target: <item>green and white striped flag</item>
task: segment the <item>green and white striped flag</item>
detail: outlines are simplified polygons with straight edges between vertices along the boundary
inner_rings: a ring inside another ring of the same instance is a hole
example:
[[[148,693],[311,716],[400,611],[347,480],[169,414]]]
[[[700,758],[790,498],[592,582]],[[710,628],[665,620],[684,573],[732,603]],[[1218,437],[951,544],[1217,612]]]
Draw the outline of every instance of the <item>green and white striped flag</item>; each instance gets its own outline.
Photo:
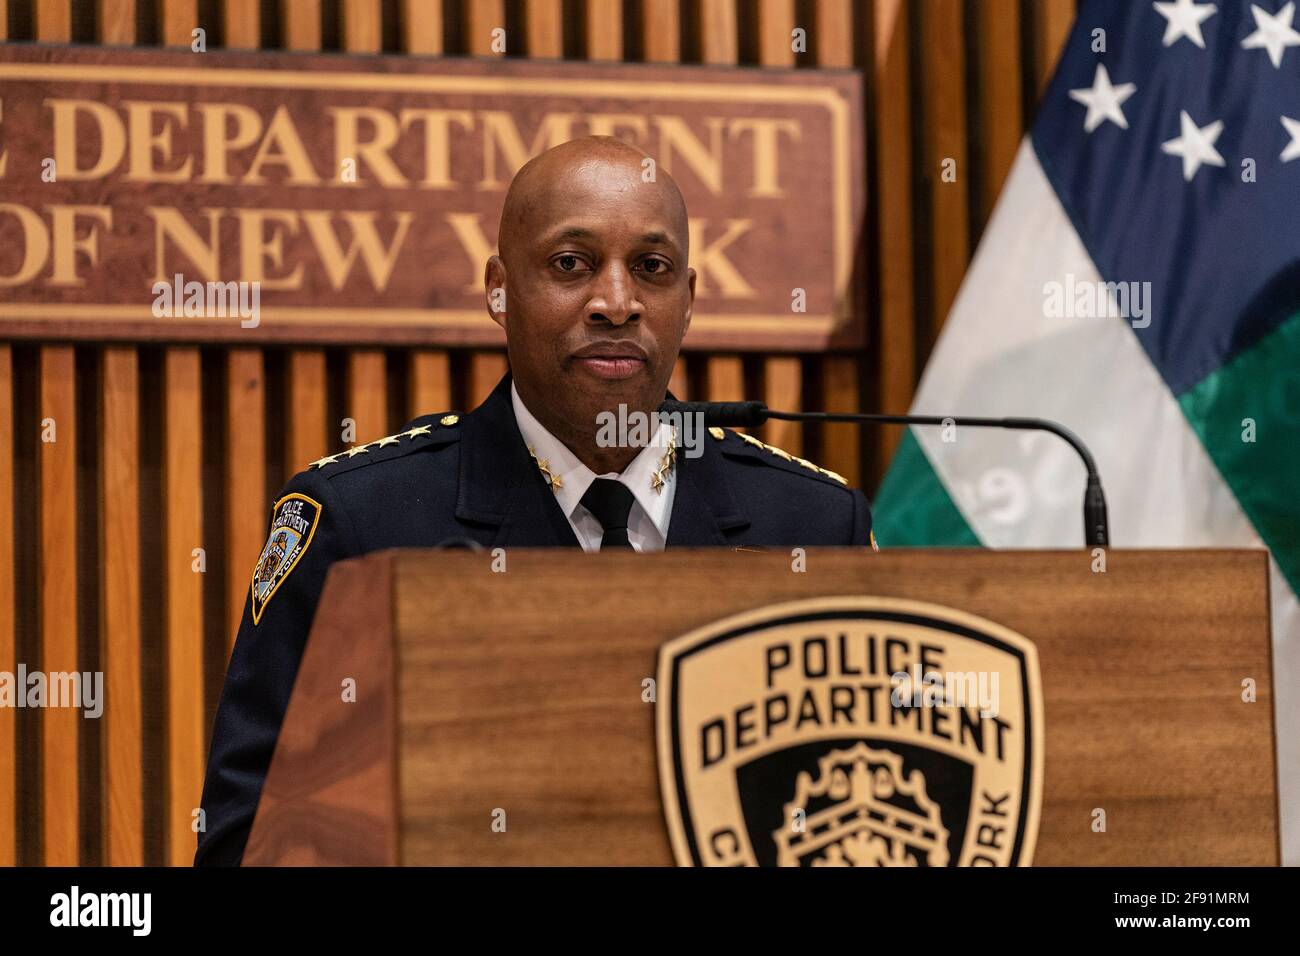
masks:
[[[1173,5],[1095,0],[1084,4],[1031,133],[1026,138],[921,381],[912,411],[919,414],[1024,415],[1055,419],[1077,432],[1092,449],[1105,484],[1114,547],[1246,547],[1270,550],[1275,700],[1284,864],[1300,864],[1300,468],[1300,119],[1300,42],[1260,25],[1282,16],[1273,3],[1201,5],[1199,20],[1176,13]],[[1045,433],[988,431],[947,443],[939,428],[907,432],[873,506],[880,546],[1080,547],[1084,469],[1068,445]]]

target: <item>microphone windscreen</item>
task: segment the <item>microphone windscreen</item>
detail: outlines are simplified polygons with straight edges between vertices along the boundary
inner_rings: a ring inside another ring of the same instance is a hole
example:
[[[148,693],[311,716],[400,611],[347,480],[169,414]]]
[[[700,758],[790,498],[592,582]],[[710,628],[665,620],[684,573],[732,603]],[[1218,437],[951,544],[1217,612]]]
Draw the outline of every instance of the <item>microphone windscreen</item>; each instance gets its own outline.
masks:
[[[757,401],[727,402],[692,402],[666,401],[660,405],[659,412],[668,415],[675,414],[685,416],[703,415],[705,427],[755,427],[767,421],[767,407],[763,402]]]

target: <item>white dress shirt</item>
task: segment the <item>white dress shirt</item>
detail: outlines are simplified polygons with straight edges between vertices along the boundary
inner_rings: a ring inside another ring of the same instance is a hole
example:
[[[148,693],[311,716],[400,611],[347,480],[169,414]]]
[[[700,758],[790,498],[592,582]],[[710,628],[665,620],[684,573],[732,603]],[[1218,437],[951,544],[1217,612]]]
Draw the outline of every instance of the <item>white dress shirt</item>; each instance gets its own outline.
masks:
[[[599,551],[603,533],[601,523],[579,502],[597,477],[619,481],[632,491],[635,501],[629,514],[628,537],[633,548],[639,552],[662,550],[665,546],[676,486],[676,466],[667,469],[662,487],[655,489],[653,480],[663,461],[673,429],[665,422],[660,422],[649,444],[643,448],[621,473],[595,474],[566,446],[547,431],[525,406],[513,382],[511,388],[513,409],[519,429],[532,454],[559,483],[551,485],[556,499],[585,552]]]

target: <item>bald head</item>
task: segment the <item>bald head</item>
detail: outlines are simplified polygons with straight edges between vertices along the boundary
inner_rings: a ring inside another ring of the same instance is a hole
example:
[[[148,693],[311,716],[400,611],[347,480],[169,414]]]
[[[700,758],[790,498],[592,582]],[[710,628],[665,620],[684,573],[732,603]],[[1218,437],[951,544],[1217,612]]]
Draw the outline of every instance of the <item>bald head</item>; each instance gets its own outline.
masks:
[[[554,216],[574,190],[600,182],[625,193],[628,197],[652,195],[658,202],[684,253],[688,251],[688,223],[685,202],[675,182],[667,172],[657,168],[650,156],[638,147],[612,136],[588,136],[563,143],[533,158],[522,167],[512,181],[507,192],[499,225],[498,248],[508,266],[518,249],[520,236],[535,234],[539,224]],[[653,170],[653,180],[647,181],[647,169]]]
[[[597,417],[621,407],[649,414],[661,403],[692,314],[696,275],[688,266],[688,225],[685,204],[675,183],[638,148],[611,137],[586,137],[557,146],[528,162],[514,178],[506,195],[498,237],[499,253],[489,258],[484,275],[489,315],[505,330],[511,371],[521,399],[532,414],[597,474],[621,470],[638,450],[608,447],[597,441]]]

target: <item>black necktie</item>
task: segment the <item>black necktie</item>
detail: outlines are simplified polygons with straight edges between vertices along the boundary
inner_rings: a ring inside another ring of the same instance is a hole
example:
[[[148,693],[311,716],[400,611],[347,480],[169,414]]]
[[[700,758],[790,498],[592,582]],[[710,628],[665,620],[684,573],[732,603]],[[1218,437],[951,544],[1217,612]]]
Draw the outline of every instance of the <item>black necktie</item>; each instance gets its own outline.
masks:
[[[622,548],[632,549],[627,530],[630,511],[635,500],[633,492],[620,482],[612,479],[596,478],[584,494],[580,503],[597,518],[603,529],[601,550]]]

